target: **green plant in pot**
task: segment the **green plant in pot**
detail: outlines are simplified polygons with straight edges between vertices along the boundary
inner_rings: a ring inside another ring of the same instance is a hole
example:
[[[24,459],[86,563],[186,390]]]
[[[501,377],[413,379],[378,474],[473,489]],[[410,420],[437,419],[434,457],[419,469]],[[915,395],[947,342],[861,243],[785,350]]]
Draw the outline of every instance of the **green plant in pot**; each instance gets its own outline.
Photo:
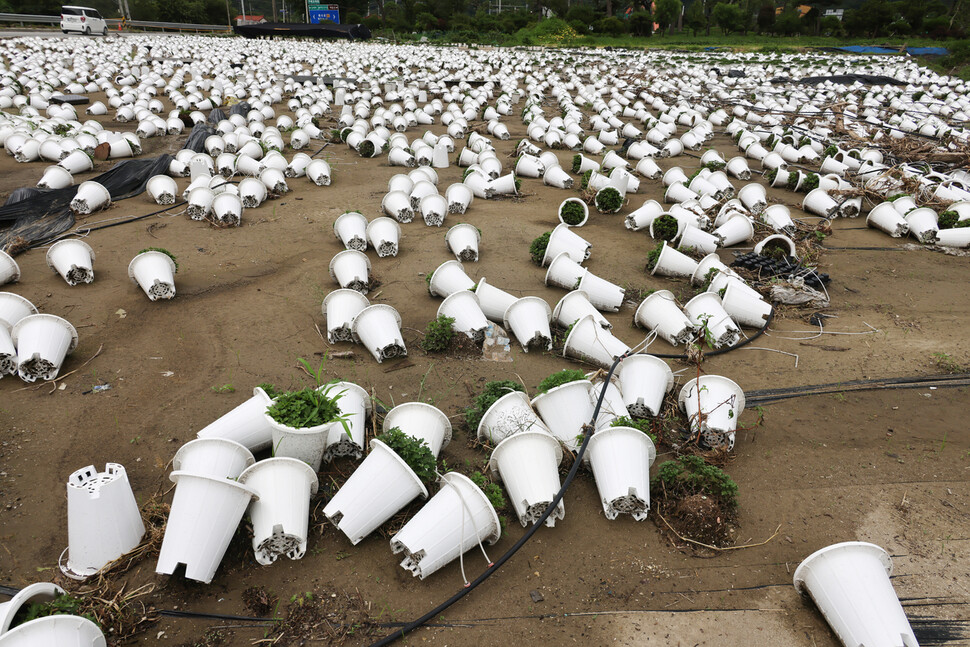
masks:
[[[799,180],[802,175],[800,171],[794,171],[789,173],[787,181],[787,188],[792,191],[795,191]]]
[[[374,145],[372,141],[367,139],[363,139],[358,146],[357,152],[363,157],[368,158],[373,157],[375,153],[375,149]]]
[[[581,224],[586,217],[586,212],[581,204],[576,200],[567,200],[561,205],[559,212],[560,219],[568,225],[575,226]]]
[[[572,173],[579,173],[581,168],[582,160],[582,154],[577,154],[573,156],[572,163]]]
[[[653,220],[653,234],[655,239],[670,242],[679,234],[679,224],[676,218],[668,214],[664,214]]]
[[[661,242],[656,245],[654,249],[653,249],[648,253],[647,260],[646,270],[652,272],[656,266],[663,249],[663,243]]]
[[[393,451],[411,468],[421,481],[427,484],[433,483],[437,477],[437,462],[426,441],[406,434],[397,427],[394,427],[377,436],[377,439],[386,445]]]
[[[938,221],[938,225],[939,229],[947,229],[955,227],[959,220],[959,214],[955,211],[949,210],[951,211],[945,211],[939,214]]]
[[[776,168],[772,168],[765,173],[765,177],[768,183],[772,185],[777,177],[778,169]]]
[[[543,379],[538,386],[537,390],[540,395],[553,389],[568,383],[587,379],[582,370],[574,369],[565,369],[556,372]]]
[[[349,416],[340,411],[338,402],[345,392],[334,393],[338,383],[332,382],[318,388],[308,387],[298,390],[279,393],[266,410],[267,415],[280,425],[294,429],[308,429],[336,422],[340,423],[346,433],[350,435]]]
[[[530,245],[530,257],[533,263],[541,267],[552,231],[548,231],[535,238]]]
[[[596,209],[602,213],[616,213],[623,206],[624,200],[623,196],[615,187],[607,187],[597,192],[595,199]]]
[[[807,173],[805,178],[800,189],[802,192],[807,193],[819,187],[819,178],[818,174],[812,173]]]

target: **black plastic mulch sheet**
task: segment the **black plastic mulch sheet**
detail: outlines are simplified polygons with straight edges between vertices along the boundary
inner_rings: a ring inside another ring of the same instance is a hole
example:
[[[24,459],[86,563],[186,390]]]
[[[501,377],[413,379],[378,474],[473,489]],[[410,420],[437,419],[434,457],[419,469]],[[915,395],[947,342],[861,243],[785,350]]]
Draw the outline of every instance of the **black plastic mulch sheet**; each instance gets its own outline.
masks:
[[[248,38],[280,36],[293,36],[315,38],[337,38],[365,40],[371,38],[371,33],[368,27],[362,24],[315,24],[293,23],[267,23],[233,26],[234,32]]]
[[[857,82],[867,85],[905,85],[906,83],[892,77],[876,75],[849,74],[842,75],[807,77],[800,79],[793,79],[789,77],[782,76],[773,78],[769,81],[773,84],[792,83],[810,85],[817,85],[829,81],[839,84],[849,85]]]
[[[10,250],[14,254],[25,250],[29,245],[52,238],[70,229],[75,224],[75,217],[69,206],[77,191],[77,185],[62,189],[46,190],[27,187],[15,190],[0,209],[0,249],[14,243]],[[106,187],[114,201],[136,196],[144,191],[147,181],[155,175],[167,173],[173,157],[166,154],[155,158],[123,160],[106,172],[92,179]],[[215,131],[202,123],[193,128],[184,147],[199,152],[203,151],[205,138]]]

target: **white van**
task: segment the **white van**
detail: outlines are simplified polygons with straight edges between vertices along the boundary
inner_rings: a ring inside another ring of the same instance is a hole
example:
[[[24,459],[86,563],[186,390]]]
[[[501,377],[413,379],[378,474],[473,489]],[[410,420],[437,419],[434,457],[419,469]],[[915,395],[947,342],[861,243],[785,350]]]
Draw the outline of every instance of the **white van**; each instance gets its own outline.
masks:
[[[107,35],[107,23],[96,9],[79,6],[61,6],[61,14],[60,27],[63,33],[76,32],[88,35],[93,34]]]

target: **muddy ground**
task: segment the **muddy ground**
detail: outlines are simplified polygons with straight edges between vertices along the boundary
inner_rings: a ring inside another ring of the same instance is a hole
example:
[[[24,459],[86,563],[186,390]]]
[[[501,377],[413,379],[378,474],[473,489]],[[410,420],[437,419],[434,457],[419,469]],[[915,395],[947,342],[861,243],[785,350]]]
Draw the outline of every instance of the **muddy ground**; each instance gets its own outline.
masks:
[[[465,217],[450,216],[440,230],[416,221],[403,227],[401,253],[383,260],[369,252],[379,284],[370,302],[392,304],[402,316],[409,357],[379,365],[361,346],[325,344],[321,299],[335,287],[326,268],[341,247],[331,232],[334,218],[350,208],[376,218],[388,179],[398,171],[381,158],[362,159],[344,145],[332,143],[321,154],[334,166],[334,185],[318,189],[305,179],[290,180],[291,192],[245,213],[241,228],[217,229],[176,212],[92,233],[87,239],[97,254],[95,283],[72,288],[47,268],[42,248],[18,255],[24,278],[6,289],[27,297],[43,312],[64,316],[77,327],[81,340],[57,384],[27,385],[12,376],[0,382],[0,583],[18,587],[40,580],[63,581],[55,564],[67,541],[65,482],[70,472],[90,464],[122,463],[140,502],[170,490],[168,463],[178,447],[215,418],[246,399],[256,383],[307,384],[296,358],[319,363],[324,352],[353,350],[354,358],[325,361],[326,375],[358,383],[388,405],[421,399],[452,415],[456,437],[440,456],[449,467],[478,470],[488,455],[470,445],[461,413],[487,379],[521,379],[532,395],[541,378],[560,368],[582,367],[556,354],[513,350],[510,364],[426,354],[419,347],[421,332],[441,302],[427,293],[424,274],[451,257],[443,239],[447,226],[468,221],[483,230],[480,262],[464,264],[468,274],[519,295],[538,295],[554,305],[566,292],[542,286],[544,271],[529,262],[528,242],[555,225],[559,201],[574,194],[525,178],[520,198],[474,202]],[[604,519],[591,475],[582,471],[565,496],[566,517],[552,529],[544,528],[497,574],[407,642],[438,645],[547,644],[837,646],[821,614],[790,585],[795,566],[812,551],[840,540],[868,540],[888,548],[896,564],[893,582],[924,644],[970,645],[970,627],[938,621],[970,618],[970,439],[964,417],[970,401],[966,389],[916,389],[823,395],[788,400],[765,407],[762,427],[750,409],[726,470],[739,484],[738,544],[769,542],[756,547],[716,553],[696,552],[649,522]],[[878,248],[824,251],[820,268],[831,275],[828,332],[813,339],[807,310],[785,309],[752,347],[708,359],[702,370],[728,376],[747,390],[941,373],[933,354],[946,352],[957,364],[970,365],[969,259],[913,250],[856,220],[837,220],[826,246]],[[344,640],[360,646],[438,604],[464,585],[457,562],[421,582],[400,568],[385,536],[374,534],[356,547],[324,521],[321,499],[315,502],[308,553],[299,561],[257,566],[243,528],[210,586],[155,575],[153,558],[140,563],[115,583],[149,587],[139,600],[155,609],[249,616],[243,590],[263,586],[281,616],[309,591],[325,609],[295,632],[314,644]],[[646,180],[619,215],[593,215],[579,233],[593,244],[590,271],[632,289],[670,288],[678,295],[692,295],[688,282],[652,277],[643,270],[651,239],[623,228],[623,216],[649,198],[662,199],[662,184]],[[209,644],[245,645],[265,638],[268,626],[232,620],[164,616],[131,641],[162,645],[194,644],[210,628]],[[134,253],[149,246],[165,247],[179,257],[176,299],[151,303],[125,274]],[[37,182],[45,164],[22,165],[0,155],[0,193]],[[148,213],[158,208],[143,194],[79,221],[86,225]],[[645,335],[631,325],[635,304],[608,315],[617,336],[633,346]],[[511,517],[505,535],[488,553],[497,559],[525,530]],[[525,129],[516,116],[506,119],[514,139],[495,144],[504,161]],[[146,156],[179,149],[181,138],[146,141]],[[322,492],[354,468],[342,462],[321,476]],[[464,565],[470,579],[485,567],[483,556],[470,551]],[[461,178],[461,168],[439,170],[441,189]],[[699,161],[686,156],[663,162],[693,171]],[[772,198],[796,206],[797,195],[771,191]],[[715,140],[725,157],[737,153],[726,139]],[[326,623],[327,603],[343,610]],[[566,169],[573,154],[557,152]],[[658,341],[653,352],[675,352]]]

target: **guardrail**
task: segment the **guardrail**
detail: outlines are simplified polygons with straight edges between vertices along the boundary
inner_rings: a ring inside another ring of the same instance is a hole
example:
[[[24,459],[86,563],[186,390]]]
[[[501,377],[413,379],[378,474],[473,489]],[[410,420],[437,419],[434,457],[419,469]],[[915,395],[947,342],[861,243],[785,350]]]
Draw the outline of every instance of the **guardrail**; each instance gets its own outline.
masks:
[[[126,28],[145,29],[154,29],[178,31],[211,32],[231,32],[231,27],[223,25],[188,24],[157,21],[143,21],[133,20],[126,23]],[[19,23],[22,27],[27,23],[33,23],[59,25],[60,21],[60,16],[24,14],[0,13],[0,23]],[[122,20],[108,18],[106,22],[110,29],[116,29]]]

